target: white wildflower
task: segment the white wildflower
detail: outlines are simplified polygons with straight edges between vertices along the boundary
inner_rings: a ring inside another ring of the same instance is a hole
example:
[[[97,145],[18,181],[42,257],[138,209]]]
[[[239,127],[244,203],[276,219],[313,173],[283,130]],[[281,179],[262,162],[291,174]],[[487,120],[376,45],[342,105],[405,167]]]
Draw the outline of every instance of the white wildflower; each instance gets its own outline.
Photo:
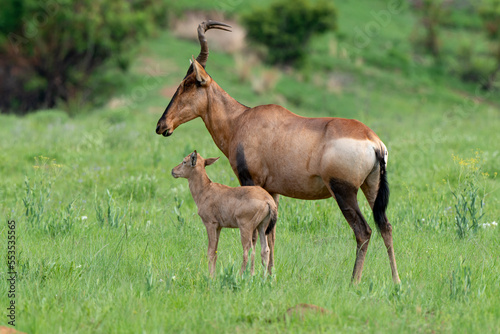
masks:
[[[159,282],[163,282],[163,278],[162,280],[160,277]]]
[[[82,222],[83,220],[87,220],[88,217],[86,216],[82,216],[81,218]]]
[[[497,226],[498,225],[496,221],[494,221],[490,224],[493,226]]]
[[[172,275],[172,280],[175,280],[176,278],[175,274],[173,277]]]

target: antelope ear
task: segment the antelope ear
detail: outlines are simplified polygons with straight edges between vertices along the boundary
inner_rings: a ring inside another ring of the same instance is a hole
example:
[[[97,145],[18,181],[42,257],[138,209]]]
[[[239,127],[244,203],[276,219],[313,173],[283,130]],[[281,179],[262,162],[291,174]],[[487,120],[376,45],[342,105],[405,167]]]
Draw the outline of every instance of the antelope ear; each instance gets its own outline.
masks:
[[[191,167],[195,167],[197,162],[197,152],[195,151],[191,154],[190,159]]]
[[[193,55],[192,57],[192,63],[193,69],[195,73],[197,81],[200,82],[201,85],[206,85],[208,81],[209,77],[205,70],[198,62],[194,57]]]
[[[205,166],[207,166],[211,165],[216,162],[219,158],[219,157],[215,158],[210,158],[205,160]]]

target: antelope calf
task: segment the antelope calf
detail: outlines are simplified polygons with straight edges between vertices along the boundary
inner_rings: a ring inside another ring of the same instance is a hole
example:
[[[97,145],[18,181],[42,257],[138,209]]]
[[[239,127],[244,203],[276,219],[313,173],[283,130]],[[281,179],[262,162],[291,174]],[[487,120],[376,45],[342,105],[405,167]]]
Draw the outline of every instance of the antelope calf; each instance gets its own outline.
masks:
[[[212,182],[206,173],[205,167],[216,162],[219,158],[204,159],[195,151],[183,159],[183,162],[174,168],[171,173],[174,178],[187,178],[192,196],[198,208],[198,213],[206,228],[208,236],[208,254],[210,275],[214,277],[217,255],[217,249],[221,228],[239,228],[243,250],[243,262],[240,274],[247,268],[249,249],[253,250],[251,257],[251,273],[254,274],[255,247],[258,232],[260,237],[262,264],[268,269],[269,253],[270,252],[266,235],[273,229],[277,219],[277,207],[273,198],[266,190],[257,186],[246,186],[234,188],[224,185]]]

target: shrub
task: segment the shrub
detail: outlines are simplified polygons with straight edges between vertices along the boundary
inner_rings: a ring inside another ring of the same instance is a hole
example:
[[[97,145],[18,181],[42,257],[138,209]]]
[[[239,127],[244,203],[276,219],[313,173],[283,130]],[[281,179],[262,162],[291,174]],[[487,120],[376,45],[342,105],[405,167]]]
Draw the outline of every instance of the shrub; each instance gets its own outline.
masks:
[[[23,199],[26,220],[29,224],[29,228],[46,233],[53,237],[70,232],[71,232],[80,210],[75,207],[75,200],[71,200],[66,204],[59,203],[59,207],[52,201],[51,195],[52,185],[61,172],[62,165],[56,163],[56,161],[47,157],[40,156],[35,158],[36,163],[33,167],[35,168],[35,175],[33,179],[25,178],[25,195]]]
[[[500,73],[500,0],[485,0],[479,10],[480,15],[483,21],[485,30],[488,38],[491,41],[492,55],[495,59],[497,63],[496,67],[490,74],[487,83],[483,85],[483,89],[487,90],[491,90],[494,86],[497,79],[498,73]]]
[[[134,0],[130,1],[110,0],[97,1],[87,0],[51,0],[47,1],[33,0],[3,0],[0,15],[0,75],[3,79],[0,83],[0,110],[21,112],[42,108],[51,108],[60,102],[67,103],[74,99],[91,100],[96,96],[96,92],[107,93],[102,91],[104,79],[108,84],[110,78],[105,75],[110,69],[127,69],[131,56],[131,51],[141,38],[151,33],[155,24],[161,23],[160,17],[153,15],[150,9],[153,2],[161,7],[156,6],[157,12],[163,10],[163,0]]]
[[[471,282],[472,281],[471,274],[471,270],[469,266],[465,265],[465,261],[460,256],[460,261],[459,265],[457,269],[453,270],[450,276],[450,298],[458,300],[467,300],[470,294],[472,285]]]
[[[457,54],[446,58],[448,64],[450,69],[451,73],[458,75],[462,81],[484,84],[488,81],[489,75],[495,66],[495,60],[490,57],[489,55],[481,53],[478,47],[479,42],[470,39],[461,43],[458,48]]]
[[[422,36],[417,37],[414,43],[417,48],[422,48],[425,52],[431,54],[438,61],[441,54],[441,43],[439,35],[439,28],[446,16],[449,14],[447,9],[443,0],[422,0],[420,1],[414,1],[413,5],[415,10],[419,13],[420,18],[419,23],[424,32]]]
[[[484,215],[484,211],[486,192],[479,184],[481,177],[485,176],[481,171],[482,162],[479,151],[476,151],[474,158],[463,159],[456,156],[452,157],[459,168],[458,183],[454,189],[450,189],[455,201],[454,205],[455,211],[455,218],[456,230],[459,238],[466,238],[469,234],[478,232],[480,222]]]
[[[243,16],[243,23],[247,27],[249,40],[265,45],[267,49],[267,53],[266,62],[273,64],[288,64],[302,61],[305,55],[308,42],[312,35],[335,30],[337,26],[337,13],[336,9],[330,2],[322,1],[312,3],[307,0],[291,0],[276,2],[266,8],[259,8],[254,10]]]
[[[99,201],[97,197],[97,192],[95,195],[95,205],[96,217],[98,222],[101,227],[106,226],[114,228],[118,228],[122,226],[122,222],[126,216],[132,199],[132,194],[129,200],[127,207],[123,208],[117,206],[115,200],[107,188],[106,190],[107,194],[107,199],[106,204],[102,204],[102,201]]]
[[[484,28],[489,38],[494,39],[500,39],[500,0],[484,0],[482,5],[479,9],[479,13],[482,19],[484,24]]]

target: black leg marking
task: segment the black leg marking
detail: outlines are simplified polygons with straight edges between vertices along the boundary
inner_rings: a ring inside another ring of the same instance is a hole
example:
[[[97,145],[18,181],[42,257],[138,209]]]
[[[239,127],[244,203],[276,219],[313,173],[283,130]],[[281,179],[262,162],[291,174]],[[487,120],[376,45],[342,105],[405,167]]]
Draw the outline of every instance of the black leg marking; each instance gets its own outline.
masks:
[[[354,232],[358,243],[363,244],[366,240],[370,238],[372,231],[364,218],[359,208],[356,195],[358,190],[355,186],[342,180],[332,178],[330,181],[330,187],[335,196],[337,202],[344,216]]]
[[[245,157],[244,150],[242,144],[238,144],[236,154],[236,160],[238,177],[241,185],[244,186],[251,186],[255,185],[255,184],[249,172]]]
[[[338,179],[332,178],[330,181],[330,187],[335,196],[336,199],[341,210],[343,211],[353,206],[348,202],[352,201],[352,197],[356,198],[357,190],[355,186],[347,182]]]

